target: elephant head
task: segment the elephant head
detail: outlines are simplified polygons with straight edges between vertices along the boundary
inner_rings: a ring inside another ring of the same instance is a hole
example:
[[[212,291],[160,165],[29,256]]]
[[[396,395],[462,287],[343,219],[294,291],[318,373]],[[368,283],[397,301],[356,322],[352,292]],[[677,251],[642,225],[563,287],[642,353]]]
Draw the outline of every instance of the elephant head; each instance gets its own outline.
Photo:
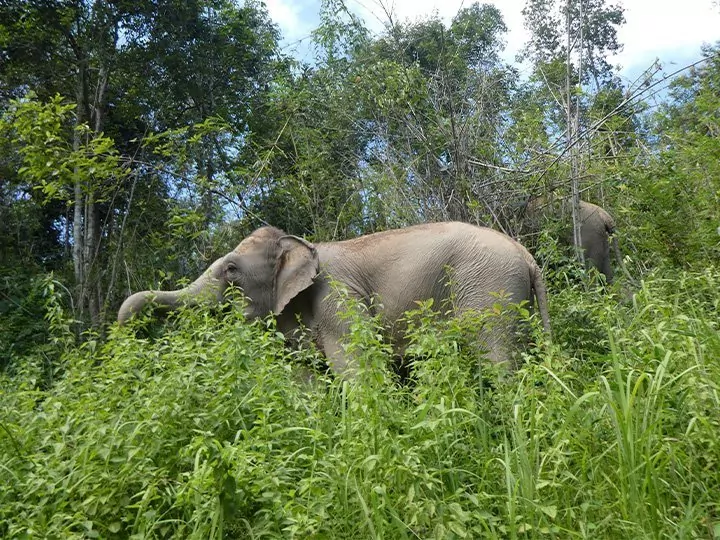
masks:
[[[319,258],[314,245],[300,238],[289,235],[273,227],[263,227],[244,239],[233,251],[218,259],[196,280],[185,288],[173,291],[144,291],[133,294],[124,301],[118,313],[118,320],[121,325],[151,301],[161,308],[172,309],[180,305],[215,304],[222,302],[229,287],[238,287],[248,300],[245,315],[250,318],[266,316],[271,313],[279,314],[288,303],[302,291],[311,286],[319,271]]]

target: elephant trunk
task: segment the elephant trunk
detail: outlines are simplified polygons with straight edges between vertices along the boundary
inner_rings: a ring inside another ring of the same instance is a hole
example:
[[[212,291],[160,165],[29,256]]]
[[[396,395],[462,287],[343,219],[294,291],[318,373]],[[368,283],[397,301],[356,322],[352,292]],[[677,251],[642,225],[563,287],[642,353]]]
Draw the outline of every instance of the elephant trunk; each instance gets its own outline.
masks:
[[[139,312],[151,301],[159,307],[168,310],[174,309],[181,305],[193,306],[202,303],[215,304],[222,301],[224,291],[219,280],[214,277],[216,268],[222,261],[218,260],[197,279],[187,287],[173,291],[142,291],[131,295],[122,304],[118,313],[118,322],[122,325],[135,314]]]

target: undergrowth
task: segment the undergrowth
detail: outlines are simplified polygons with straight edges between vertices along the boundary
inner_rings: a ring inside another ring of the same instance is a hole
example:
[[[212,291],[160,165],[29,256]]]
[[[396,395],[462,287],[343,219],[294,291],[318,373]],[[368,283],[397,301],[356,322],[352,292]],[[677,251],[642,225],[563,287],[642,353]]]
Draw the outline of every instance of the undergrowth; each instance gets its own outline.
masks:
[[[63,369],[50,386],[37,384],[37,361],[28,355],[15,373],[0,378],[0,537],[17,538],[616,538],[711,538],[720,536],[720,343],[718,324],[720,271],[650,275],[627,300],[598,288],[570,284],[552,294],[553,343],[539,339],[525,350],[520,368],[512,375],[487,363],[478,350],[468,320],[440,320],[426,304],[409,315],[408,357],[415,359],[407,381],[400,381],[378,324],[358,306],[347,307],[352,329],[347,344],[360,364],[357,379],[350,384],[318,371],[310,383],[300,373],[317,358],[311,347],[291,351],[269,321],[247,323],[235,309],[221,315],[198,311],[182,311],[157,332],[146,319],[111,331],[106,340],[89,337],[76,346],[55,311],[53,330]]]

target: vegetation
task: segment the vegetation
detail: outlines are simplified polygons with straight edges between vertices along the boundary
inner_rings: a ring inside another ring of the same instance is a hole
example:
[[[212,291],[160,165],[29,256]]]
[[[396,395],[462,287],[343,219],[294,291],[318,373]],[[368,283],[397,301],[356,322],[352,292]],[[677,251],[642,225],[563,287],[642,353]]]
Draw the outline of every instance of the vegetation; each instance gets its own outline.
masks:
[[[358,351],[363,370],[353,384],[322,378],[312,386],[301,382],[296,371],[317,356],[310,350],[290,352],[269,322],[247,323],[233,310],[222,318],[203,312],[181,312],[157,335],[146,318],[129,328],[114,328],[105,341],[89,338],[77,347],[59,320],[52,325],[63,374],[49,389],[37,388],[43,360],[29,361],[20,373],[4,377],[0,483],[0,532],[6,537],[242,537],[421,538],[588,536],[596,538],[711,537],[719,529],[720,453],[718,407],[720,338],[717,319],[720,272],[708,270],[669,277],[657,273],[647,278],[630,303],[618,310],[616,297],[570,287],[555,296],[553,316],[560,333],[553,346],[540,341],[517,373],[504,376],[476,356],[471,325],[438,321],[426,305],[412,315],[411,352],[416,359],[409,384],[399,384],[389,365],[392,359],[373,324],[352,307],[353,329],[346,345]],[[595,329],[592,341],[573,343],[574,335],[584,335],[591,324]]]
[[[462,8],[448,24],[436,16],[400,24],[391,17],[385,31],[373,37],[341,0],[324,0],[313,40],[315,62],[306,65],[279,51],[280,33],[260,2],[146,0],[128,3],[35,1],[3,2],[0,10],[0,538],[251,538],[268,537],[361,538],[720,538],[720,116],[720,44],[705,46],[702,61],[667,80],[658,65],[627,85],[608,61],[624,19],[622,9],[601,0],[580,3],[530,0],[523,13],[530,38],[522,54],[533,68],[527,77],[501,59],[506,25],[496,7],[476,3]],[[614,214],[628,272],[610,287],[583,266],[553,228],[523,239],[542,265],[550,293],[552,341],[537,332],[512,375],[489,364],[473,341],[478,316],[446,321],[424,303],[409,315],[408,373],[401,378],[379,325],[358,305],[343,306],[353,325],[346,343],[362,366],[356,382],[342,382],[323,370],[323,360],[311,344],[289,349],[271,321],[246,321],[237,309],[180,311],[161,322],[144,316],[121,328],[113,324],[121,299],[140,289],[177,287],[263,222],[315,240],[333,240],[424,221],[457,219],[522,234],[522,207],[529,196],[581,196]]]

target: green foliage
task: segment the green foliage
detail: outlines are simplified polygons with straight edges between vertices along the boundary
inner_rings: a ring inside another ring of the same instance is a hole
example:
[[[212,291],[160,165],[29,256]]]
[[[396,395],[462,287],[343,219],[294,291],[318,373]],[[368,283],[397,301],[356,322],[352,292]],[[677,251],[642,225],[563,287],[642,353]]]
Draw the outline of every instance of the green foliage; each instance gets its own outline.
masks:
[[[552,297],[550,318],[553,326],[553,341],[578,360],[578,369],[590,360],[609,351],[607,328],[613,315],[613,306],[606,303],[595,301],[607,294],[604,278],[596,269],[586,269],[574,258],[571,246],[557,240],[565,235],[567,231],[559,232],[562,227],[555,223],[549,222],[548,228],[542,230],[536,242],[536,260],[542,265],[544,279]]]
[[[39,273],[55,270],[74,293],[78,317],[100,327],[110,309],[137,282],[156,279],[155,265],[166,268],[169,262],[182,258],[169,231],[193,229],[206,231],[225,215],[227,202],[242,200],[244,184],[236,189],[230,173],[253,162],[253,139],[272,129],[264,105],[275,70],[277,32],[262,3],[213,0],[192,3],[174,1],[109,3],[48,1],[4,2],[0,8],[0,104],[4,120],[0,142],[0,245],[8,267],[31,259]],[[173,207],[181,207],[173,215],[202,216],[202,224],[167,226]],[[195,267],[182,261],[167,273],[194,272]],[[19,241],[27,231],[27,242]]]
[[[359,158],[367,137],[358,130],[354,115],[357,108],[352,87],[348,85],[349,75],[348,63],[344,58],[336,59],[332,54],[327,62],[299,77],[284,77],[278,80],[272,95],[274,113],[278,115],[278,132],[269,139],[253,169],[246,172],[253,176],[247,184],[252,203],[247,218],[257,224],[262,222],[256,218],[277,219],[272,224],[296,234],[314,235],[316,239],[322,240],[348,236],[362,229],[362,186],[359,180]]]
[[[53,274],[39,275],[29,279],[27,275],[18,275],[9,271],[4,282],[5,287],[0,289],[0,374],[11,379],[16,378],[32,388],[47,389],[64,373],[64,354],[76,345],[76,322],[69,313],[68,306],[72,302],[69,293]]]
[[[595,538],[706,537],[720,521],[718,390],[720,344],[717,317],[720,273],[710,270],[666,277],[661,273],[647,278],[629,303],[618,306],[613,297],[570,289],[553,308],[556,329],[570,337],[579,325],[556,317],[570,302],[603,315],[590,322],[608,343],[603,350],[562,340],[525,355],[526,363],[515,373],[502,375],[486,362],[476,346],[477,319],[440,320],[428,304],[409,315],[408,351],[415,359],[409,383],[400,384],[389,367],[392,359],[377,322],[359,305],[351,303],[345,311],[350,330],[345,346],[358,359],[358,377],[353,383],[316,375],[314,382],[299,382],[300,363],[314,360],[312,349],[288,350],[270,323],[244,321],[236,308],[219,317],[199,310],[179,312],[150,338],[145,318],[123,328],[113,328],[105,343],[90,335],[80,346],[67,342],[61,349],[65,373],[51,387],[37,388],[30,370],[2,380],[0,428],[0,529],[2,536],[88,537],[359,537],[428,538],[590,536]],[[53,317],[56,336],[64,335],[62,318]]]
[[[716,47],[705,50],[707,61],[701,68],[675,80],[672,87],[673,101],[667,103],[653,119],[654,129],[659,133],[655,153],[643,157],[644,167],[630,165],[620,171],[627,180],[619,185],[618,205],[632,242],[636,246],[639,258],[652,267],[661,259],[679,267],[696,266],[700,267],[720,261],[720,163],[720,116],[720,63]]]
[[[531,37],[525,49],[525,55],[531,57],[539,64],[563,57],[567,52],[567,33],[576,38],[581,34],[582,27],[583,42],[570,44],[572,48],[581,48],[584,60],[584,82],[608,77],[613,70],[607,60],[608,55],[620,49],[621,45],[617,38],[617,28],[625,22],[624,9],[617,5],[607,5],[605,0],[591,0],[582,4],[571,2],[558,2],[551,0],[530,0],[523,10],[526,28],[530,31]]]
[[[71,129],[75,104],[65,102],[58,94],[46,103],[39,102],[31,92],[25,98],[11,102],[10,108],[0,123],[0,135],[9,137],[22,158],[22,165],[18,170],[19,175],[27,180],[33,188],[42,192],[45,202],[57,199],[69,203],[72,199],[72,188],[78,178],[87,179],[85,189],[93,191],[98,202],[110,194],[110,188],[127,172],[119,166],[120,160],[112,140],[100,134],[93,134],[86,124],[75,127],[82,142],[80,148],[73,148],[71,140],[67,135]]]
[[[26,273],[12,272],[8,269],[3,269],[3,279],[0,285],[0,338],[0,372],[13,365],[13,358],[29,358],[33,350],[44,345],[43,349],[52,350],[51,346],[46,345],[49,336],[49,332],[43,318],[45,312],[42,297],[42,290],[37,281],[29,280]]]
[[[474,209],[494,206],[497,191],[489,188],[493,183],[493,165],[502,162],[498,132],[515,73],[499,59],[503,33],[507,30],[499,11],[491,6],[474,3],[460,10],[448,26],[436,14],[420,21],[391,25],[387,31],[358,55],[356,64],[361,67],[355,78],[363,107],[360,113],[371,136],[363,157],[369,166],[364,172],[369,185],[371,206],[380,201],[384,206],[381,217],[405,214],[410,222],[455,219],[478,222]]]

